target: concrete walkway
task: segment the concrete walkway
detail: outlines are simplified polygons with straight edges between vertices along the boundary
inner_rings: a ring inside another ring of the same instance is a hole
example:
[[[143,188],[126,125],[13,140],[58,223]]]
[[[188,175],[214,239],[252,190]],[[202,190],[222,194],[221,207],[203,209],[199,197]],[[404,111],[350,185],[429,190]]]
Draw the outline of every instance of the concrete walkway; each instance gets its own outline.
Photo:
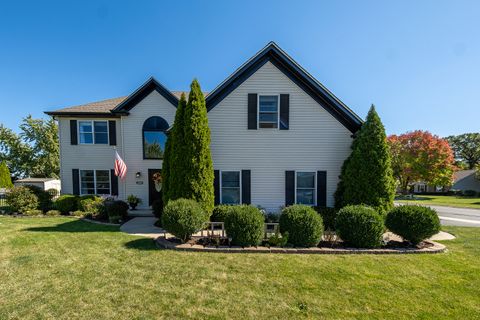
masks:
[[[154,239],[158,238],[160,236],[164,236],[166,231],[153,225],[157,221],[157,217],[136,217],[123,224],[120,228],[121,231],[129,234],[134,235],[146,237]]]
[[[129,234],[134,235],[155,239],[161,236],[163,237],[166,235],[166,231],[153,225],[157,221],[157,217],[136,217],[123,224],[120,228],[121,231]],[[455,239],[455,236],[445,232],[441,231],[428,240],[434,241],[441,240],[450,240]],[[400,237],[390,232],[384,233],[384,238],[387,237],[392,240],[401,240]]]

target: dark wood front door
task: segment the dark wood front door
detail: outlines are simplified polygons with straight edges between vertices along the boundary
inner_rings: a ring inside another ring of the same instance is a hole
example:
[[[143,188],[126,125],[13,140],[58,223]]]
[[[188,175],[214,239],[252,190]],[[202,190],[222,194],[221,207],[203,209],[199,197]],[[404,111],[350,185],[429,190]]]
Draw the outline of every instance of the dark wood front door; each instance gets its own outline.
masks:
[[[156,200],[158,200],[162,198],[162,193],[156,190],[155,185],[153,178],[154,173],[160,173],[162,169],[148,169],[148,174],[149,194],[149,207]]]

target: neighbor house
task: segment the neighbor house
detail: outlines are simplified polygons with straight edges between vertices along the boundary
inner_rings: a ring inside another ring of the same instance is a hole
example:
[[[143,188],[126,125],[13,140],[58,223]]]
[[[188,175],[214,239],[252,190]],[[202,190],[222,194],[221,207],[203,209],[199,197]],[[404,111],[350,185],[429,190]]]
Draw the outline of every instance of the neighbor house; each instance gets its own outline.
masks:
[[[211,136],[211,150],[215,173],[215,203],[246,203],[261,206],[271,211],[276,211],[282,206],[297,203],[319,206],[334,206],[334,194],[343,162],[349,156],[353,134],[360,128],[362,121],[359,117],[275,44],[271,42],[244,64],[206,96],[206,100]],[[130,193],[143,199],[141,207],[146,208],[160,195],[151,176],[161,171],[163,153],[168,129],[172,126],[180,93],[169,90],[152,78],[128,96],[45,112],[59,120],[62,192],[76,194],[114,194],[124,200]],[[114,150],[118,151],[128,167],[128,173],[123,181],[114,176]]]
[[[54,189],[58,192],[62,191],[61,190],[61,182],[59,179],[51,178],[22,178],[24,179],[19,179],[14,181],[14,185],[17,186],[24,186],[29,185],[38,187],[45,191],[50,189]]]

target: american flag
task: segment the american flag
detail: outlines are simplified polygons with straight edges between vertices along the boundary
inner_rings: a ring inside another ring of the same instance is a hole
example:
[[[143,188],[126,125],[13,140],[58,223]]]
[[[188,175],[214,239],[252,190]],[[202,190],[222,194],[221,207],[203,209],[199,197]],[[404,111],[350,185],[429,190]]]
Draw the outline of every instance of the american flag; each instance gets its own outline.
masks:
[[[115,151],[115,161],[114,168],[116,177],[117,176],[121,179],[123,180],[125,178],[127,171],[127,167],[125,163],[118,153],[119,152]]]

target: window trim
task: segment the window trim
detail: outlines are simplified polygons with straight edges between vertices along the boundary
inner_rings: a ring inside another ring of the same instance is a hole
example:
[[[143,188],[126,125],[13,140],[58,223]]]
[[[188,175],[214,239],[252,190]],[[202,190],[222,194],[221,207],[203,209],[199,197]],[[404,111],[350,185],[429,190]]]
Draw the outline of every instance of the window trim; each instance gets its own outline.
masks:
[[[242,201],[242,177],[241,170],[219,170],[219,177],[220,183],[219,181],[220,186],[219,190],[220,196],[219,194],[220,198],[219,204],[224,204],[223,201],[223,191],[222,193],[223,185],[222,187],[223,183],[222,172],[238,172],[239,176],[239,201],[238,205],[244,203]],[[226,204],[229,205],[236,205],[238,204]],[[231,187],[230,187],[230,188],[234,189]]]
[[[98,195],[97,190],[97,176],[96,172],[99,171],[108,171],[109,179],[108,178],[109,184],[109,195],[113,194],[112,193],[112,184],[111,169],[79,169],[79,195],[83,196],[84,195],[90,195],[90,194],[82,192],[82,177],[81,172],[84,171],[93,171],[94,173],[93,178],[94,176],[94,195]]]
[[[280,94],[262,94],[258,93],[257,96],[257,129],[258,129],[265,130],[263,129],[270,130],[279,130],[280,128]],[[262,96],[276,96],[277,98],[277,127],[275,128],[264,128],[260,127],[260,97]]]
[[[300,171],[295,170],[295,183],[294,202],[295,204],[299,204],[297,202],[297,180],[298,176],[297,173],[313,173],[314,177],[314,185],[313,204],[306,204],[304,205],[312,206],[316,206],[317,204],[317,196],[316,196],[318,191],[317,190],[317,172],[315,171],[308,171],[304,170]],[[312,188],[301,188],[310,190]]]
[[[108,120],[104,120],[84,119],[79,119],[81,120],[77,120],[77,130],[78,144],[81,145],[96,145],[105,146],[109,145],[110,141],[109,122]],[[95,138],[95,131],[94,122],[104,122],[106,123],[107,131],[106,130],[107,136],[107,143],[96,143]],[[91,124],[92,130],[91,135],[92,133],[92,143],[82,143],[81,140],[80,123],[82,122],[90,122]]]

